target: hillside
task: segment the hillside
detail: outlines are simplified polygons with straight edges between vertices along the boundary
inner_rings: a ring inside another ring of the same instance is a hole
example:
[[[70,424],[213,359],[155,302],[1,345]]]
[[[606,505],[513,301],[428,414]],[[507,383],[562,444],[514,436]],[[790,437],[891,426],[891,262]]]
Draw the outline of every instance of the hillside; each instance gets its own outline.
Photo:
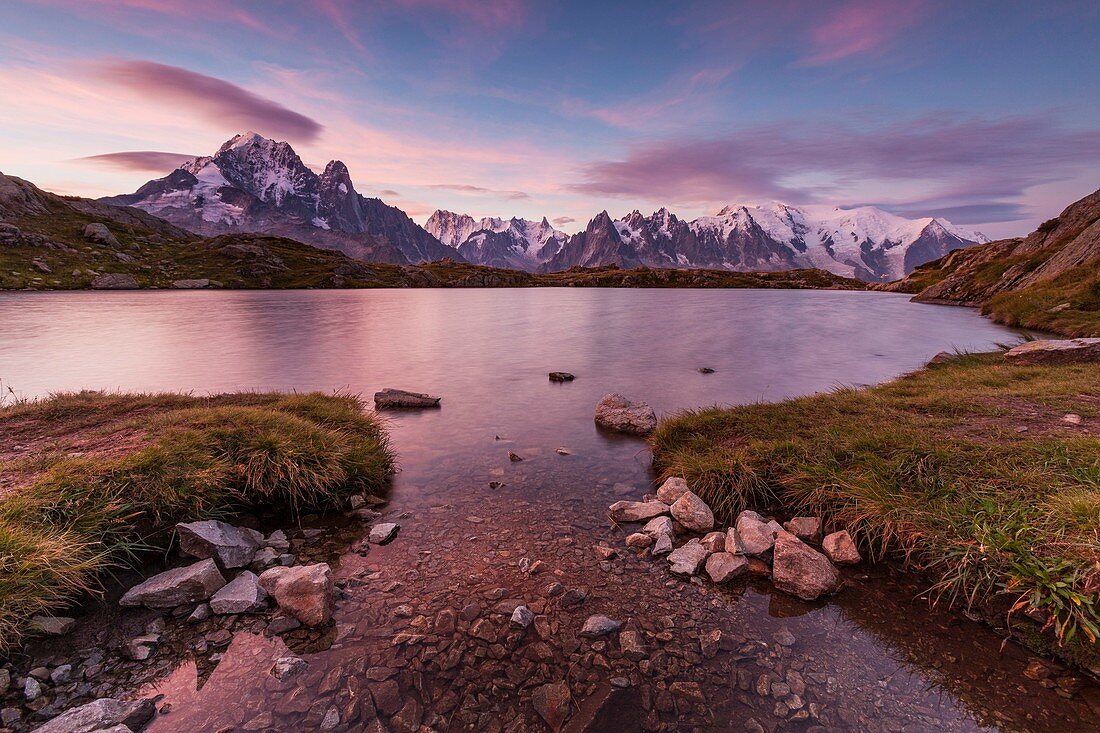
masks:
[[[914,301],[973,306],[1000,323],[1055,332],[1075,337],[1100,336],[1100,194],[1099,190],[1065,208],[1059,216],[1044,223],[1025,238],[1007,239],[953,252],[942,258],[919,267],[906,278],[878,288],[891,291],[915,293]]]

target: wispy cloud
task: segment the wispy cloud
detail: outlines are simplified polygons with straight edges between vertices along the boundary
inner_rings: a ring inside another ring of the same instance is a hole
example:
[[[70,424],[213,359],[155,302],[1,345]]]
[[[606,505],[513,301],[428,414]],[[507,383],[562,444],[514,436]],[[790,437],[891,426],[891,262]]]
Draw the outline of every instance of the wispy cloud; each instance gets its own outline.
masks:
[[[567,216],[562,216],[551,219],[551,223],[558,227],[563,226],[570,223],[574,223],[576,220],[575,218]]]
[[[529,199],[530,195],[524,191],[506,190],[499,190],[467,184],[430,184],[423,187],[432,189],[445,190],[474,195],[484,195],[501,197],[510,200],[520,200]]]
[[[76,159],[81,162],[102,164],[124,170],[162,173],[173,170],[183,163],[198,156],[185,154],[159,151],[125,151],[88,156]]]
[[[227,81],[178,67],[138,59],[108,59],[93,65],[92,75],[104,82],[125,87],[154,99],[166,101],[181,105],[184,112],[193,110],[210,121],[216,121],[230,129],[252,129],[272,136],[307,142],[316,139],[324,128],[319,122]]]
[[[841,61],[851,57],[879,52],[896,40],[898,36],[925,17],[932,10],[925,0],[895,0],[889,3],[882,0],[851,0],[830,13],[818,24],[810,28],[809,37],[813,51],[798,61],[799,66],[821,66]]]

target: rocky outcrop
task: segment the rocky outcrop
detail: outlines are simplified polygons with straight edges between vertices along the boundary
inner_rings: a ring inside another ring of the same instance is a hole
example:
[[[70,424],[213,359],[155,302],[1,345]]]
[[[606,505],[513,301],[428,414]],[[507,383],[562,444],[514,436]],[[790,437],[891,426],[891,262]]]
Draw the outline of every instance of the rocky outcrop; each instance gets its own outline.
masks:
[[[226,583],[215,562],[209,558],[188,566],[172,569],[154,576],[127,591],[120,600],[121,606],[143,606],[155,609],[164,609],[207,600]]]
[[[1079,338],[1062,340],[1035,340],[1014,347],[1005,353],[1005,359],[1015,364],[1060,364],[1083,363],[1100,363],[1100,338]]]
[[[596,424],[607,429],[634,435],[645,435],[653,431],[657,425],[656,415],[652,408],[645,402],[632,402],[620,394],[612,393],[602,398],[596,406],[595,419]]]
[[[386,388],[376,393],[373,398],[377,409],[417,409],[439,407],[442,397],[390,388]]]

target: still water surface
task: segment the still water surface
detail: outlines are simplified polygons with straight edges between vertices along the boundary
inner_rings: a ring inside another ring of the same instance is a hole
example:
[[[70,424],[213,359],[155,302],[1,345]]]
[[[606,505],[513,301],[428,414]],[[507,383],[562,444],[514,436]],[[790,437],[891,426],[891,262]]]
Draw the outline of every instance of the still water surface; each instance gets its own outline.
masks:
[[[691,407],[780,399],[847,385],[874,384],[918,367],[940,350],[981,350],[1019,338],[968,309],[913,304],[896,294],[821,291],[520,289],[512,290],[429,290],[0,294],[0,380],[22,397],[79,389],[216,392],[239,390],[343,391],[367,395],[387,386],[441,394],[442,409],[388,417],[401,468],[389,499],[404,528],[396,543],[361,556],[350,552],[338,559],[340,577],[399,583],[351,592],[338,609],[336,643],[307,655],[311,671],[296,684],[307,687],[311,704],[271,709],[281,690],[266,673],[282,642],[240,633],[202,687],[196,690],[195,665],[186,663],[158,684],[174,707],[152,730],[214,730],[227,725],[276,730],[312,729],[344,695],[331,681],[361,675],[364,666],[409,664],[389,647],[393,604],[405,601],[430,619],[443,607],[460,608],[503,585],[519,598],[536,593],[531,580],[515,569],[519,556],[545,559],[565,586],[584,585],[593,591],[582,611],[545,611],[566,629],[590,613],[668,617],[693,640],[707,624],[769,649],[762,664],[803,670],[810,682],[803,697],[825,713],[830,728],[889,730],[1075,729],[1082,711],[1019,676],[1027,655],[1015,650],[1002,659],[998,639],[978,625],[932,614],[906,583],[875,570],[828,604],[795,604],[763,587],[716,592],[675,581],[651,561],[622,557],[609,572],[590,549],[600,539],[622,549],[622,531],[608,526],[605,507],[619,498],[641,498],[653,479],[644,442],[598,433],[591,419],[595,402],[611,390],[651,403],[660,415]],[[765,729],[805,729],[815,721],[794,719],[768,695],[737,687],[737,670],[759,677],[743,652],[700,662],[697,651],[679,651],[674,640],[666,655],[648,680],[632,671],[633,688],[588,717],[596,728],[626,731],[638,726],[644,702],[675,678],[702,684],[709,729],[744,730],[749,716]],[[467,695],[441,718],[454,728],[531,717],[528,692],[491,682],[498,670],[466,657]],[[398,673],[402,697],[420,700],[425,722],[441,705],[439,688]],[[569,648],[554,649],[555,659],[540,674],[567,674]],[[360,730],[366,717],[343,706],[339,729]],[[547,371],[576,373],[575,383],[550,384]],[[773,640],[788,631],[799,641],[789,649]],[[595,680],[596,696],[608,696],[606,680]],[[495,492],[486,486],[493,477],[506,484]],[[527,459],[512,464],[508,450]]]

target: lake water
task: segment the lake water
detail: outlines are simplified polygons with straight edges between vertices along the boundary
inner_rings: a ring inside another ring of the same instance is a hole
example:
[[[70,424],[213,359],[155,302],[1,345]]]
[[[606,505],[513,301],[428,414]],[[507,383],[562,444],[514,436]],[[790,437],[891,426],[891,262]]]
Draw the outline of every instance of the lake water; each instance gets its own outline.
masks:
[[[0,293],[0,381],[21,397],[82,389],[145,391],[322,390],[369,394],[387,386],[443,395],[442,409],[387,415],[400,466],[386,512],[403,526],[395,543],[363,553],[353,530],[332,528],[333,537],[352,538],[333,552],[338,576],[348,584],[331,638],[301,651],[309,670],[286,684],[266,674],[274,659],[287,653],[284,640],[242,630],[213,663],[208,649],[184,658],[152,684],[173,706],[150,730],[309,730],[335,722],[334,730],[361,730],[394,695],[403,708],[389,724],[397,728],[415,718],[450,729],[539,729],[530,702],[531,688],[567,678],[577,707],[571,729],[634,730],[645,722],[720,730],[832,729],[881,730],[1087,729],[1083,703],[1065,700],[1020,675],[1028,655],[976,624],[931,610],[912,581],[885,568],[856,571],[848,588],[828,603],[803,604],[759,586],[719,589],[672,579],[662,563],[632,556],[606,517],[607,504],[653,490],[646,443],[597,431],[591,417],[598,398],[613,391],[650,402],[661,416],[684,408],[780,399],[847,385],[873,384],[919,367],[939,350],[983,350],[1019,337],[968,309],[908,303],[907,296],[886,293],[759,290],[516,289],[235,292]],[[636,620],[654,641],[646,665],[618,658],[614,646],[575,639],[581,623],[592,612]],[[507,618],[492,615],[493,603],[520,598],[546,618],[550,636],[507,634]],[[439,612],[471,608],[493,626],[494,644],[469,638],[469,622],[460,620],[456,638],[423,633]],[[551,581],[590,593],[580,608],[563,608],[545,589]],[[701,656],[699,638],[717,628],[726,636],[719,654]],[[607,562],[592,550],[602,540],[621,554]],[[520,559],[542,560],[547,571],[532,577]],[[574,372],[573,383],[551,384],[547,372]],[[630,680],[626,689],[609,686],[612,677]]]

